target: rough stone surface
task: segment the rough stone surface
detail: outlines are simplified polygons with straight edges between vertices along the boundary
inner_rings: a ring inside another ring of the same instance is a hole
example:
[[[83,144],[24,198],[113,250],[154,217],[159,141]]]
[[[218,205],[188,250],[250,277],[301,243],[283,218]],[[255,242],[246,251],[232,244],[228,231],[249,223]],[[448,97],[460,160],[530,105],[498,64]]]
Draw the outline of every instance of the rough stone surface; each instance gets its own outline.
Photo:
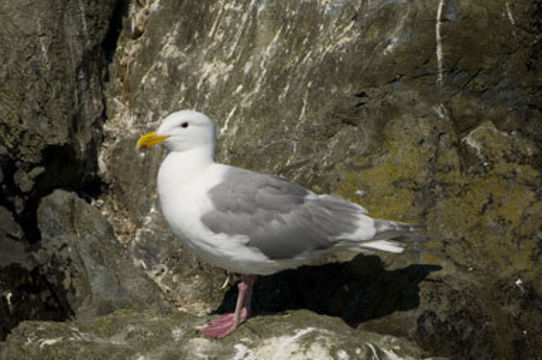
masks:
[[[0,6],[1,27],[0,38],[5,55],[0,67],[0,141],[5,149],[0,158],[5,179],[2,195],[5,202],[15,206],[15,197],[21,198],[22,204],[16,210],[20,217],[31,217],[30,212],[35,211],[35,198],[59,186],[78,188],[83,187],[95,178],[97,169],[96,152],[102,140],[101,128],[104,117],[103,84],[106,60],[102,44],[107,33],[116,2],[80,1],[76,2],[30,1],[1,1]]]
[[[16,1],[2,0],[0,4],[0,51],[2,58],[0,65],[0,177],[2,184],[0,190],[1,222],[11,218],[17,225],[17,234],[8,234],[8,238],[1,237],[0,286],[0,339],[5,338],[6,332],[23,319],[48,319],[61,320],[70,315],[63,308],[61,297],[43,275],[32,253],[39,248],[40,233],[37,227],[36,212],[40,198],[59,187],[75,190],[85,196],[96,196],[100,190],[100,181],[97,175],[97,151],[103,139],[102,126],[105,116],[103,88],[106,72],[107,54],[110,50],[108,39],[116,38],[112,18],[119,1]]]
[[[65,323],[24,322],[9,337],[5,344],[0,344],[0,359],[24,358],[29,359],[53,358],[57,360],[79,358],[156,359],[312,359],[380,359],[384,360],[407,359],[423,359],[429,357],[420,348],[403,339],[352,329],[337,319],[318,315],[308,311],[299,311],[282,315],[266,316],[251,319],[231,336],[219,341],[196,335],[196,329],[204,324],[205,319],[180,312],[165,315],[153,312],[116,311],[110,315],[98,318]]]
[[[542,339],[542,191],[542,127],[540,75],[542,64],[542,2],[538,0],[500,1],[441,0],[435,1],[221,1],[209,2],[151,0],[131,2],[128,7],[86,1],[58,3],[0,2],[0,37],[9,54],[0,68],[0,154],[2,189],[0,243],[11,255],[2,255],[0,266],[0,315],[9,314],[4,333],[22,319],[62,319],[75,314],[76,321],[64,323],[24,322],[1,346],[1,356],[59,357],[120,355],[129,358],[174,358],[196,352],[204,358],[272,358],[271,349],[282,348],[291,358],[364,358],[418,358],[432,355],[463,359],[540,359]],[[433,243],[409,249],[404,255],[357,256],[347,263],[317,264],[259,279],[253,296],[256,316],[231,337],[219,342],[195,335],[193,328],[209,319],[203,313],[231,311],[236,294],[235,282],[219,269],[204,264],[172,237],[155,202],[156,173],[164,151],[154,148],[142,155],[134,150],[138,135],[157,126],[169,112],[187,108],[203,111],[217,121],[220,136],[216,156],[219,161],[286,177],[317,192],[335,193],[366,206],[374,216],[427,223]],[[127,261],[141,267],[179,311],[169,315],[141,309],[163,302],[145,297],[147,284],[134,292],[134,304],[122,297]],[[58,187],[75,189],[82,197],[95,192],[99,179],[108,185],[95,204],[111,224],[122,249],[113,243],[110,228],[94,208],[71,195],[57,193],[43,203],[40,242],[34,212],[41,197]],[[55,225],[56,201],[67,201],[94,220],[93,224]],[[104,90],[102,84],[107,50],[115,49]],[[107,256],[87,245],[95,241],[126,260]],[[76,258],[59,246],[65,243],[83,256]],[[119,274],[119,281],[101,277],[97,274]],[[112,302],[104,294],[104,283],[112,289]],[[15,28],[27,31],[24,42]],[[96,302],[81,295],[96,294]],[[104,314],[92,319],[83,314]],[[89,278],[79,269],[90,269]]]
[[[108,119],[102,153],[104,177],[111,185],[105,207],[121,208],[133,227],[129,229],[111,212],[111,218],[127,245],[151,269],[164,269],[166,276],[156,280],[174,293],[185,286],[170,279],[185,279],[182,268],[174,268],[162,251],[172,240],[162,232],[140,236],[151,224],[162,223],[152,197],[123,200],[143,188],[154,195],[155,175],[162,149],[137,155],[131,151],[137,135],[155,127],[163,116],[177,109],[195,108],[217,120],[220,136],[216,160],[286,177],[319,192],[334,192],[368,207],[374,216],[427,223],[434,242],[403,257],[382,255],[383,263],[357,257],[350,266],[325,269],[345,281],[327,283],[304,273],[311,270],[326,278],[317,268],[288,272],[261,281],[259,286],[271,290],[256,296],[256,306],[264,312],[303,307],[339,316],[353,326],[413,339],[433,353],[461,358],[507,358],[537,356],[541,331],[540,288],[541,193],[540,113],[541,91],[536,86],[540,68],[540,2],[402,1],[353,2],[349,1],[219,2],[211,4],[164,1],[131,7],[111,69],[112,81],[108,89]],[[211,309],[217,302],[201,296],[176,299],[188,308],[206,301]],[[183,266],[200,266],[177,244],[174,250],[186,259]],[[214,277],[205,275],[203,268],[199,286],[210,286]],[[415,277],[408,266],[415,263],[426,269]],[[235,293],[229,292],[221,308],[230,306]],[[283,291],[272,292],[269,282],[276,284]],[[128,134],[131,141],[117,140],[120,134]],[[402,284],[416,284],[409,292]],[[363,268],[366,276],[354,270],[356,266]],[[358,265],[364,260],[375,267]]]
[[[43,264],[41,270],[50,283],[54,284],[58,291],[66,294],[66,304],[72,313],[80,317],[107,314],[118,308],[143,309],[151,307],[165,306],[155,285],[144,273],[141,269],[135,267],[132,260],[126,256],[123,250],[116,240],[111,226],[98,210],[73,194],[61,190],[57,190],[50,195],[42,199],[38,211],[38,222],[42,237],[42,249],[39,254],[40,260]]]

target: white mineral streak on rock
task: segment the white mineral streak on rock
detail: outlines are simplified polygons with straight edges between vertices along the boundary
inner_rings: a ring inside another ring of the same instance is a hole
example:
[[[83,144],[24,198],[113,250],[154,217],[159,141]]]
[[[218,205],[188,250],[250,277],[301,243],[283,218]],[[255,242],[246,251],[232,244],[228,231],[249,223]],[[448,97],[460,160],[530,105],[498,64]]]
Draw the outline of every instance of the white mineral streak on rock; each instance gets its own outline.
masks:
[[[249,350],[247,346],[243,344],[237,344],[233,346],[235,347],[236,352],[234,355],[233,360],[247,360],[250,358],[254,358],[254,356],[251,350]]]
[[[390,38],[390,42],[386,47],[383,52],[386,56],[392,53],[399,44],[401,39],[401,34],[403,30],[403,28],[407,19],[410,18],[410,11],[405,11],[405,12],[395,28],[392,33]]]
[[[492,122],[488,121],[474,129],[466,136],[460,140],[467,145],[471,147],[476,150],[476,155],[481,162],[483,166],[489,166],[483,153],[484,146],[479,143],[479,141],[481,138],[483,143],[483,136],[484,132],[491,131],[495,133],[499,136],[510,137],[510,135],[505,132],[502,132],[497,129]]]
[[[340,360],[349,360],[350,358],[348,354],[345,350],[342,349],[337,351],[337,358]]]
[[[240,25],[235,26],[236,30],[235,39],[230,49],[230,51],[226,56],[227,59],[231,58],[234,54],[238,46],[246,27],[247,22],[249,18],[249,12],[245,12],[242,16]]]
[[[243,69],[243,71],[245,75],[248,74],[251,69],[253,65],[253,62],[251,61],[247,61],[244,66]]]
[[[509,3],[507,0],[505,3],[507,14],[509,20],[512,25],[515,25],[515,21],[509,5]]]
[[[90,337],[91,338],[88,334],[83,333],[76,327],[73,326],[69,329],[73,332],[71,336],[67,338],[67,340],[74,341],[90,341]]]
[[[287,83],[286,84],[282,91],[279,95],[278,97],[278,101],[280,102],[284,101],[284,100],[286,97],[290,87],[291,77],[288,77]]]
[[[45,36],[43,36],[43,29],[42,24],[40,18],[37,18],[38,34],[39,32],[38,36],[40,44],[41,51],[43,55],[44,59],[44,65],[45,63],[48,68],[50,68],[50,63],[48,55],[48,51],[47,47],[45,43]]]
[[[172,329],[172,336],[173,338],[176,342],[180,340],[182,337],[184,333],[182,329],[177,327],[176,327]]]
[[[208,37],[211,38],[213,38],[216,30],[220,21],[221,15],[224,10],[224,7],[219,3],[221,2],[215,2],[215,5],[218,6],[218,10],[216,11],[215,19],[208,33]],[[211,13],[215,13],[211,8],[210,11]]]
[[[308,101],[308,97],[310,89],[312,85],[312,81],[308,81],[307,86],[303,99],[303,103],[294,132],[296,134],[298,134],[303,123],[306,118],[305,113],[306,115],[306,110]],[[285,165],[287,166],[291,165],[297,153],[297,149],[298,141],[293,141],[293,149],[291,154],[287,160]],[[295,177],[292,179],[295,180]]]
[[[448,116],[448,112],[444,104],[441,103],[439,104],[433,108],[439,117],[440,118],[444,118]]]
[[[225,134],[228,130],[229,124],[236,110],[238,105],[236,104],[229,113],[222,128],[220,130],[220,136],[224,136]]]
[[[218,60],[213,62],[204,62],[201,67],[199,76],[200,80],[196,86],[196,89],[199,91],[203,83],[207,83],[211,89],[215,88],[217,85],[219,80],[226,82],[229,76],[229,72],[233,69],[233,64],[227,64]],[[209,92],[206,93],[208,96]]]
[[[371,351],[374,357],[374,359],[380,359],[377,352],[375,347],[374,346],[374,345],[369,342],[366,343],[367,346]]]
[[[56,337],[58,338],[44,339],[39,339],[38,342],[40,348],[42,348],[45,346],[50,346],[55,344],[59,342],[64,338],[62,337]]]
[[[213,348],[213,342],[207,338],[201,337],[197,337],[189,340],[186,344],[186,348],[188,353],[190,353],[193,357],[193,359],[209,359]]]
[[[176,44],[178,36],[180,23],[177,23],[171,31],[166,34],[165,40],[159,55],[163,61],[164,65],[168,64],[164,61],[169,59],[173,59],[177,60],[182,59],[186,60],[188,57],[179,48]]]
[[[6,300],[8,304],[8,308],[11,313],[12,310],[12,304],[11,299],[13,295],[12,292],[7,292],[5,295]]]
[[[188,57],[176,44],[180,25],[178,22],[171,31],[165,34],[163,45],[158,55],[159,59],[150,66],[141,79],[141,84],[147,84],[151,86],[157,86],[157,78],[155,74],[160,73],[162,77],[169,77],[169,65],[171,61],[178,62],[177,69],[179,71],[183,69],[188,63]],[[153,98],[148,100],[152,102]],[[181,59],[184,61],[179,61]]]
[[[482,162],[484,166],[487,166],[487,163],[483,154],[482,153],[482,149],[481,147],[475,139],[474,135],[476,130],[476,129],[472,131],[468,134],[468,135],[461,140],[461,141],[465,143],[469,146],[475,149],[476,153],[476,155],[481,162]]]
[[[443,80],[443,66],[442,62],[443,58],[442,41],[441,34],[442,12],[444,4],[444,0],[440,0],[439,2],[436,19],[436,27],[435,31],[436,35],[436,55],[437,59],[438,71],[437,84],[441,84]]]
[[[88,26],[86,20],[86,14],[84,5],[82,0],[79,0],[79,6],[80,10],[81,22],[84,34],[88,34]],[[85,35],[85,39],[87,38]]]
[[[298,121],[302,121],[305,119],[305,115],[308,101],[308,97],[309,91],[312,85],[312,81],[310,81],[307,83],[307,87],[304,95],[302,108],[301,109],[300,114],[298,118]]]
[[[310,327],[304,329],[298,330],[292,335],[287,335],[269,338],[262,341],[255,345],[249,339],[242,339],[240,343],[234,345],[235,352],[233,360],[257,360],[261,359],[282,360],[323,359],[330,359],[337,358],[343,360],[347,360],[351,358],[345,350],[340,350],[336,351],[337,357],[332,355],[333,344],[331,341],[333,333],[327,330]],[[315,338],[305,342],[304,337],[311,333]]]
[[[391,349],[389,349],[381,348],[381,351],[386,355],[385,359],[390,360],[415,360],[415,358],[408,356],[401,356],[396,353]]]
[[[231,138],[233,139],[238,129],[237,125],[234,122],[230,131],[230,124],[238,108],[238,104],[235,104],[226,117],[225,121],[223,125],[220,129],[218,133],[218,138],[223,138],[223,147],[224,151],[223,152],[224,160],[229,161],[229,157],[230,153],[228,150]],[[235,92],[236,94],[242,90],[242,85],[239,85]]]
[[[281,360],[314,359],[333,359],[331,352],[330,337],[333,333],[323,329],[318,329],[311,327],[299,330],[293,335],[287,335],[275,337],[264,340],[259,344],[255,346],[247,346],[243,344],[239,344],[235,345],[236,352],[234,358],[237,360],[255,360],[264,359]],[[303,339],[307,334],[315,333],[316,339],[309,342],[304,342]],[[347,357],[348,353],[344,352]]]
[[[390,41],[388,45],[386,47],[383,52],[386,55],[388,55],[392,53],[399,43],[399,39],[397,36],[393,36],[389,41]]]
[[[330,38],[332,41],[324,47],[323,54],[330,52],[340,47],[349,42],[355,38],[351,32],[354,25],[356,21],[352,21],[347,25],[346,25],[341,29],[339,34],[333,34]],[[331,31],[335,30],[336,33],[339,29],[335,23],[331,30]]]

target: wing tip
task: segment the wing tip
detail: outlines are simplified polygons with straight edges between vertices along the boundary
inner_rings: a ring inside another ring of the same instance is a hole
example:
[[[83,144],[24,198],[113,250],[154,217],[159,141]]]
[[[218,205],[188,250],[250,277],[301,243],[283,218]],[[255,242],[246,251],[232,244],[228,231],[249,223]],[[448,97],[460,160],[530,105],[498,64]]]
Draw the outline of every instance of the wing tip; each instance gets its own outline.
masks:
[[[372,241],[369,241],[361,243],[360,244],[361,247],[372,249],[389,252],[396,253],[402,253],[404,250],[400,243],[388,240],[376,240]]]

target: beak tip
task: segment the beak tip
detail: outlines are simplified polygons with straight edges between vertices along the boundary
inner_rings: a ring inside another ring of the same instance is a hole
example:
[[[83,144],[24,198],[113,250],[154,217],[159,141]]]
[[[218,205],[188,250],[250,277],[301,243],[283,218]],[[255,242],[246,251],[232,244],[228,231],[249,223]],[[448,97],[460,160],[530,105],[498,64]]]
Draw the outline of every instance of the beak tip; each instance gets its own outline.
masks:
[[[145,150],[150,147],[163,142],[167,137],[167,136],[156,135],[156,131],[149,133],[141,136],[139,139],[137,143],[137,148],[144,150]]]

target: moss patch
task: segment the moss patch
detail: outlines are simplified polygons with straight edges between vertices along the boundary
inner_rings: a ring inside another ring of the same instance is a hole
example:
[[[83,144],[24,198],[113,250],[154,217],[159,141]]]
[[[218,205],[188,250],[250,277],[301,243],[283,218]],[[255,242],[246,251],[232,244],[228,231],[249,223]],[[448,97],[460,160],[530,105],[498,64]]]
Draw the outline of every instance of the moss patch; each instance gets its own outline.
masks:
[[[383,151],[386,155],[378,160],[377,164],[372,168],[356,172],[347,172],[345,180],[339,183],[336,191],[342,196],[352,201],[360,201],[359,191],[362,191],[368,195],[363,200],[364,205],[370,210],[372,216],[405,221],[412,221],[417,219],[413,216],[416,197],[419,192],[420,183],[424,180],[427,160],[429,156],[426,149],[415,144],[414,140],[401,141],[392,138],[383,145]]]
[[[486,175],[478,177],[472,176],[466,179],[465,185],[456,195],[439,201],[429,214],[428,223],[450,242],[449,250],[460,264],[471,267],[475,267],[481,264],[479,258],[488,259],[482,262],[487,271],[498,270],[518,271],[532,269],[533,265],[531,257],[536,246],[535,242],[524,238],[528,234],[537,233],[536,217],[542,224],[542,216],[531,209],[542,207],[531,187],[539,172],[527,165],[509,164],[499,164]],[[527,213],[530,218],[529,222],[524,221]]]

